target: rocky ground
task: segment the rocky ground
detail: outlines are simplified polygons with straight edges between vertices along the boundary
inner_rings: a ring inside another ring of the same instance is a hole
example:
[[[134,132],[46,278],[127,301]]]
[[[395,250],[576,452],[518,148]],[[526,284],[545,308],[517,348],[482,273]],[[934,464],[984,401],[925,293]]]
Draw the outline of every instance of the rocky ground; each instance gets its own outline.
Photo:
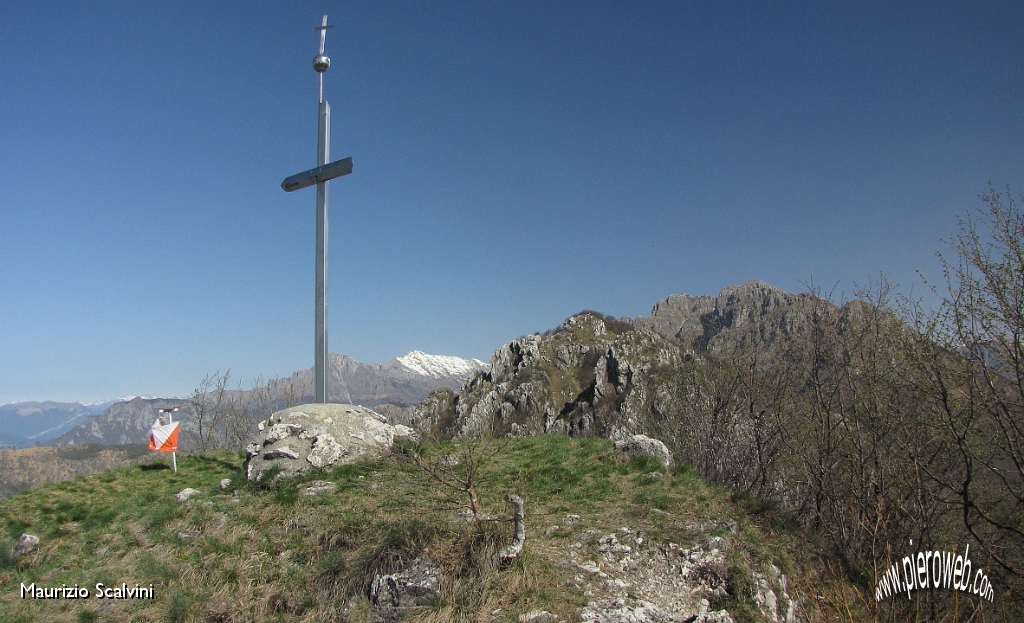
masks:
[[[643,531],[624,527],[611,531],[586,528],[587,520],[579,515],[568,515],[546,529],[546,536],[567,535],[566,539],[556,539],[539,546],[548,558],[560,561],[567,567],[571,583],[580,589],[589,600],[579,620],[601,623],[669,623],[731,623],[733,619],[726,609],[711,610],[711,599],[726,596],[729,576],[726,558],[731,536],[737,532],[734,522],[695,524],[692,529],[703,536],[699,544],[687,548],[672,542],[658,542],[648,538]],[[763,616],[774,623],[791,623],[796,621],[797,605],[787,592],[787,577],[769,563],[763,571],[754,574],[756,588],[754,597]],[[554,621],[553,615],[536,612],[519,617],[521,621]],[[724,531],[724,536],[706,536]]]

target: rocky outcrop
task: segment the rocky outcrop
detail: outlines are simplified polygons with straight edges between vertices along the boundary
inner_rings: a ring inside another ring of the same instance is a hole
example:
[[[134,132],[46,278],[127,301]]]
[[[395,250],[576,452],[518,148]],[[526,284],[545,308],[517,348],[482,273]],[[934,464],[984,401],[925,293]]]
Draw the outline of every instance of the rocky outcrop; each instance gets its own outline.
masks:
[[[774,564],[767,563],[763,572],[756,572],[752,573],[755,584],[754,601],[764,616],[772,623],[792,623],[796,622],[797,602],[791,598],[788,592],[788,579]]]
[[[494,351],[490,370],[471,377],[458,393],[448,390],[435,392],[413,411],[409,424],[438,438],[500,437],[551,434],[604,437],[619,442],[638,434],[662,441],[665,446],[664,458],[673,455],[714,482],[775,496],[784,489],[785,475],[776,470],[780,432],[771,415],[777,404],[753,408],[754,400],[770,401],[771,392],[800,392],[800,375],[816,366],[812,345],[821,328],[839,334],[869,314],[871,306],[855,301],[839,307],[811,293],[792,294],[754,280],[741,286],[724,288],[716,297],[673,296],[656,304],[650,318],[625,321],[586,311],[571,317],[553,331],[521,337]],[[738,401],[751,398],[746,412]]]
[[[812,293],[792,294],[756,280],[742,285],[723,288],[717,296],[674,295],[656,303],[649,318],[613,319],[586,311],[566,320],[556,331],[521,337],[497,350],[491,358],[491,369],[468,379],[459,394],[420,409],[415,416],[440,421],[449,418],[452,435],[563,433],[572,435],[657,434],[650,423],[667,421],[680,411],[681,402],[692,399],[680,394],[680,387],[669,382],[687,361],[699,366],[707,357],[728,358],[751,347],[769,355],[802,335],[824,317],[840,324],[857,309],[854,302],[840,308]],[[772,362],[772,356],[764,356],[762,366]]]
[[[418,428],[432,430],[441,436],[467,437],[512,435],[517,436],[544,433],[609,436],[614,433],[626,436],[644,431],[643,423],[658,407],[657,381],[659,372],[678,366],[685,354],[679,345],[647,329],[611,330],[602,315],[585,311],[566,320],[562,326],[549,335],[535,334],[519,338],[497,350],[491,357],[489,371],[479,373],[467,381],[460,393],[437,392],[413,411],[412,422]]]
[[[306,404],[276,412],[267,421],[259,423],[260,433],[255,442],[248,446],[244,472],[249,480],[259,481],[268,470],[275,470],[280,476],[289,477],[300,474],[314,467],[328,469],[335,466],[352,462],[364,456],[385,451],[390,448],[395,439],[414,436],[412,429],[399,425],[390,425],[384,417],[365,407],[346,404]]]
[[[684,363],[693,363],[694,370],[705,364],[709,357],[729,358],[750,346],[766,353],[759,365],[769,365],[776,347],[791,341],[825,316],[840,321],[844,310],[811,293],[791,294],[757,280],[742,285],[723,288],[717,296],[674,295],[656,303],[649,318],[615,319],[586,311],[569,318],[557,330],[517,338],[493,353],[489,369],[469,378],[458,393],[448,390],[437,391],[402,417],[413,427],[439,437],[515,436],[548,433],[603,436],[616,439],[639,433],[660,437],[674,449],[678,443],[663,437],[665,429],[686,404],[701,400],[679,375]]]
[[[663,336],[692,344],[695,338],[704,334],[704,326],[701,319],[715,311],[715,298],[708,295],[693,296],[685,294],[676,294],[655,303],[649,317],[642,317],[632,320],[636,327],[649,329]]]
[[[619,598],[596,600],[588,603],[581,613],[581,621],[597,623],[673,623],[680,620],[664,612],[651,602],[624,597]]]

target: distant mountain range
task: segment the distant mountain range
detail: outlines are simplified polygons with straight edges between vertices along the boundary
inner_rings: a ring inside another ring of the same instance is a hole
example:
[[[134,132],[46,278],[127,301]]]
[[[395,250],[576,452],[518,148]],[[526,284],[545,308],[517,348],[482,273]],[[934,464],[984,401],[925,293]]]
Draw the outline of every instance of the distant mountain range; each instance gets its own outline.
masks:
[[[94,404],[47,402],[23,402],[0,406],[0,446],[22,448],[41,444],[61,446],[75,444],[118,444],[145,443],[148,430],[157,416],[157,408],[186,402],[181,398],[134,397]],[[331,354],[329,360],[329,401],[376,407],[385,403],[406,406],[420,402],[432,391],[440,387],[458,388],[467,377],[489,366],[480,360],[412,351],[406,355],[375,364],[361,363],[345,355]],[[305,369],[286,378],[271,380],[267,387],[277,396],[288,395],[294,400],[312,399],[312,369]]]
[[[45,444],[80,425],[87,417],[101,414],[116,401],[86,404],[45,401],[43,402],[23,402],[0,405],[0,446],[11,448],[22,448],[40,444]]]

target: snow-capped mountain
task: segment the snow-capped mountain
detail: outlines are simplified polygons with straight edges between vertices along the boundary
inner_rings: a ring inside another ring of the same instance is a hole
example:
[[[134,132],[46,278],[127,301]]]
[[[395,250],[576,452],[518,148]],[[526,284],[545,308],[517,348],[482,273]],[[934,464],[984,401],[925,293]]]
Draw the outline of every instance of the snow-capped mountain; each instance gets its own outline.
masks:
[[[397,362],[412,372],[423,376],[440,379],[445,379],[454,377],[464,379],[478,371],[485,370],[489,367],[486,363],[477,359],[465,359],[457,356],[433,355],[416,350],[396,358]]]

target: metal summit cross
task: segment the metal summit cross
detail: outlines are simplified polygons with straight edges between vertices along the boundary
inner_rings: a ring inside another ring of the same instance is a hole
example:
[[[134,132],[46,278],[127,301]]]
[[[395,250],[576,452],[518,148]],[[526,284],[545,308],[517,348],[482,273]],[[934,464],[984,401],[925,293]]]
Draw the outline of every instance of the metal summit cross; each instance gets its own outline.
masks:
[[[330,107],[323,95],[323,75],[330,66],[330,59],[325,54],[325,44],[326,30],[333,27],[327,24],[327,15],[323,15],[321,26],[314,28],[320,35],[319,54],[313,59],[313,69],[319,73],[319,114],[317,167],[291,176],[281,183],[282,188],[289,192],[317,184],[316,206],[317,220],[316,235],[315,326],[314,403],[327,403],[327,385],[328,369],[326,280],[327,258],[327,215],[328,193],[327,182],[331,179],[352,173],[352,157],[328,163],[330,135]]]

